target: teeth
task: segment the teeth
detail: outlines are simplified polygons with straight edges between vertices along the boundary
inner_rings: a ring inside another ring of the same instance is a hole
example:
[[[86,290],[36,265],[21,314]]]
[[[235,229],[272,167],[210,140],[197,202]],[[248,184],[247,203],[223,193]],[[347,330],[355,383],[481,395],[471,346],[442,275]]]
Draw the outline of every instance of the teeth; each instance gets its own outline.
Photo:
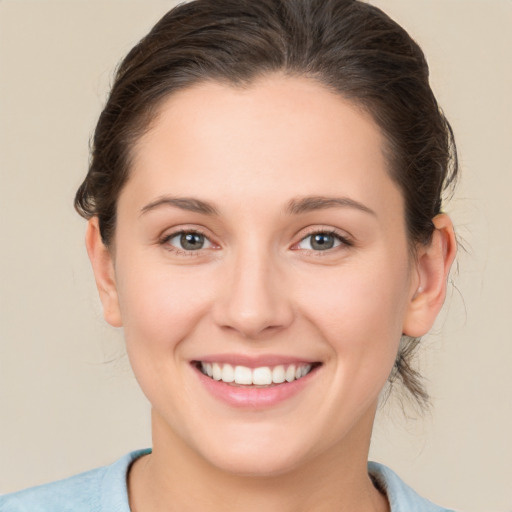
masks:
[[[252,369],[244,366],[238,366],[234,367],[230,364],[210,363],[201,363],[201,369],[204,374],[218,381],[222,380],[223,382],[244,385],[268,386],[272,384],[280,384],[285,382],[292,382],[305,376],[310,372],[312,367],[310,364],[294,365],[280,365],[273,367],[260,367]]]
[[[252,376],[252,372],[250,368],[242,366],[236,366],[234,372],[234,379],[235,383],[245,385],[252,385],[253,383]]]
[[[213,379],[216,380],[221,380],[222,376],[222,370],[219,364],[215,363],[214,362],[212,366],[213,374]]]
[[[287,382],[292,382],[294,379],[295,381],[295,376],[296,370],[294,365],[290,365],[287,369],[285,374],[285,378]]]
[[[261,367],[253,369],[252,374],[253,372],[252,379],[252,383],[256,385],[268,385],[272,384],[272,380],[273,380],[272,376],[273,374],[272,370],[268,367]]]
[[[222,381],[228,383],[232,382],[235,380],[233,367],[229,364],[225,364],[222,369]]]
[[[274,383],[283,383],[285,380],[285,371],[284,366],[280,365],[275,367],[272,371],[272,379]]]

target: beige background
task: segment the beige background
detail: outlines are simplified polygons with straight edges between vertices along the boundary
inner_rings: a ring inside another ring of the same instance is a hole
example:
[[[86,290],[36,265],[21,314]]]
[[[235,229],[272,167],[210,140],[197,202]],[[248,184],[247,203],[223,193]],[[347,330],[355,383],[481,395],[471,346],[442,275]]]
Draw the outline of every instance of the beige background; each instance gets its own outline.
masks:
[[[127,451],[150,445],[148,405],[138,389],[123,355],[122,334],[104,324],[83,244],[84,222],[73,212],[71,200],[86,170],[88,142],[116,63],[173,2],[158,1],[48,1],[0,0],[0,380],[0,493],[62,477],[113,461]],[[426,341],[421,361],[434,401],[433,413],[422,419],[406,419],[392,400],[379,415],[371,456],[391,466],[410,484],[433,501],[469,512],[512,512],[512,331],[512,231],[511,227],[512,147],[512,2],[508,0],[374,0],[416,36],[431,62],[433,86],[457,134],[463,172],[459,191],[448,207],[468,252],[459,256],[459,266],[443,317]]]

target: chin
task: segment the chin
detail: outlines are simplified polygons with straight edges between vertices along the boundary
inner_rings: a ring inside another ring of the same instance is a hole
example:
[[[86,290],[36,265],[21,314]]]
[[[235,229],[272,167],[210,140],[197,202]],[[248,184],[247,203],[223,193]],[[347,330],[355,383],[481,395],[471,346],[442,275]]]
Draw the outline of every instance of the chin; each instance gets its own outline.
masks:
[[[194,450],[212,466],[227,473],[250,477],[267,477],[280,475],[288,473],[307,463],[313,456],[314,447],[308,441],[307,432],[293,431],[280,425],[260,425],[256,429],[254,424],[244,427],[239,424],[235,431],[228,429],[222,433],[216,432],[215,437],[196,439]]]
[[[211,454],[209,461],[215,467],[227,473],[245,477],[273,477],[291,472],[299,466],[301,457],[298,453],[288,454],[279,452],[279,450],[260,450],[249,447],[245,451],[238,450],[234,454],[231,448],[222,454]]]

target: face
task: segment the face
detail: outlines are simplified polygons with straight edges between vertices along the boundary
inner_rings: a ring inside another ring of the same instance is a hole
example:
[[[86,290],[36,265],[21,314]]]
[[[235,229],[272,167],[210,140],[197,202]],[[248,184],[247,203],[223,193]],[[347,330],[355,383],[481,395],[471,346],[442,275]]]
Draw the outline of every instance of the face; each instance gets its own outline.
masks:
[[[201,84],[173,95],[161,107],[160,115],[135,147],[132,173],[120,196],[112,262],[112,296],[105,313],[110,322],[124,327],[128,354],[138,381],[153,407],[157,446],[162,439],[182,445],[216,467],[247,474],[280,473],[330,453],[358,451],[365,458],[378,396],[390,373],[419,278],[409,252],[401,193],[389,175],[383,151],[383,136],[370,117],[345,100],[308,79],[273,76],[240,90],[216,83]]]

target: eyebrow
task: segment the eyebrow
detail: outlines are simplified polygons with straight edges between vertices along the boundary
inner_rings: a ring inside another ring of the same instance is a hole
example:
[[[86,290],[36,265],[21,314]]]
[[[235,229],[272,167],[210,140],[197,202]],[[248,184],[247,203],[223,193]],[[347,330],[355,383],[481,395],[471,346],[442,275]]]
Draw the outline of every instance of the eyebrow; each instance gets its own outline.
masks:
[[[290,214],[299,214],[319,210],[338,207],[344,207],[353,208],[372,215],[376,217],[376,213],[373,210],[361,203],[350,198],[344,197],[314,196],[309,196],[299,199],[292,199],[287,205],[286,212]]]
[[[373,210],[358,201],[345,197],[308,196],[301,198],[293,199],[288,202],[285,212],[292,215],[296,215],[313,211],[339,207],[344,207],[353,208],[375,216],[377,215]],[[193,212],[211,216],[218,216],[220,211],[211,203],[194,198],[164,196],[144,206],[141,210],[141,215],[149,211],[165,206],[169,206]]]
[[[170,206],[197,213],[200,213],[206,215],[219,215],[217,208],[210,203],[195,198],[181,197],[176,197],[164,196],[144,206],[141,210],[141,215],[147,212],[163,206]]]

